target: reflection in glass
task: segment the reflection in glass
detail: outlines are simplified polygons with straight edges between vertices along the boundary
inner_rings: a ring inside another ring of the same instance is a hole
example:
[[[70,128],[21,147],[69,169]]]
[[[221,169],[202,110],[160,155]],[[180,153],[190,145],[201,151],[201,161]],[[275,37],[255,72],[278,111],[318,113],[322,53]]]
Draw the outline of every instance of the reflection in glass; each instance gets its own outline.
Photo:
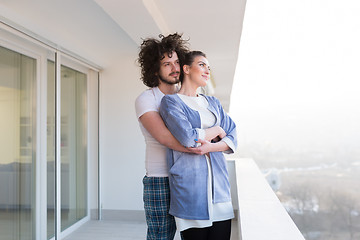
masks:
[[[34,239],[35,219],[35,181],[36,141],[35,104],[36,60],[5,48],[0,47],[0,143],[0,239]]]
[[[86,74],[77,71],[68,67],[61,66],[61,230],[64,230],[87,215],[87,139],[87,91]]]

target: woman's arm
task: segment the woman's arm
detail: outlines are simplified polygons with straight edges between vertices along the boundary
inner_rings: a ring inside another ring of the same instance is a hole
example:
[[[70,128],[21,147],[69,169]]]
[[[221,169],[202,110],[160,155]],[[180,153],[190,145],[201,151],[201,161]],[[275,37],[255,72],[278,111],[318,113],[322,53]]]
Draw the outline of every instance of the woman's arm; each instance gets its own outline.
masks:
[[[236,149],[237,145],[237,138],[236,125],[234,121],[231,118],[224,110],[218,99],[214,97],[211,97],[217,106],[219,111],[221,122],[220,120],[220,125],[224,130],[226,133],[226,137],[222,138],[220,142],[224,142],[228,145],[229,149],[223,152],[228,153],[234,153]]]
[[[226,132],[219,126],[215,126],[207,129],[204,129],[205,133],[205,140],[210,141],[211,141],[217,138],[218,136],[221,139],[225,137],[226,136]]]
[[[169,96],[165,96],[161,102],[160,109],[159,113],[164,121],[166,126],[175,138],[184,146],[188,148],[193,148],[197,146],[196,140],[202,138],[205,140],[210,141],[218,136],[223,139],[226,138],[226,133],[222,126],[216,126],[205,130],[194,128],[188,119],[188,117],[181,106],[173,97]],[[210,145],[213,147],[218,147],[215,149],[220,149],[219,147],[225,148],[226,142],[224,146],[223,143],[215,145]],[[201,133],[198,132],[205,132]]]
[[[174,98],[176,96],[169,95],[165,95],[162,99],[159,112],[165,124],[169,130],[173,135],[184,147],[190,148],[196,147],[195,139],[200,138],[199,134],[200,134],[196,127],[194,128],[188,118],[188,114],[184,112],[182,105]]]

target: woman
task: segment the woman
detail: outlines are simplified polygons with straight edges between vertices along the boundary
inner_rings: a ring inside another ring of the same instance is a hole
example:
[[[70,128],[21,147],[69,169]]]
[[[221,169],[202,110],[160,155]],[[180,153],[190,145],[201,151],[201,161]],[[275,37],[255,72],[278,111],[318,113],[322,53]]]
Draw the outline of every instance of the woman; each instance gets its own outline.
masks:
[[[168,149],[167,155],[171,196],[169,213],[175,217],[177,226],[184,240],[206,240],[230,240],[231,220],[234,216],[231,202],[230,189],[226,161],[222,152],[233,153],[237,145],[235,124],[223,109],[218,99],[197,93],[197,88],[206,86],[210,78],[210,68],[205,54],[199,51],[192,51],[187,54],[183,66],[183,79],[182,86],[177,94],[167,95],[161,100],[160,113],[168,128],[181,144],[186,147],[197,147],[200,141],[205,154],[201,155],[180,152]]]

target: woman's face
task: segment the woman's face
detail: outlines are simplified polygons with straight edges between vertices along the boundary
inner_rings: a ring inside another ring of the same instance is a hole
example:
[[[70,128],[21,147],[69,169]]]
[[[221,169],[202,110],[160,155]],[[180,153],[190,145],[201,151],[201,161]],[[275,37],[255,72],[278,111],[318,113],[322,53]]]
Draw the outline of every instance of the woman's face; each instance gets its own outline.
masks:
[[[210,78],[210,68],[208,60],[204,57],[202,56],[199,56],[195,57],[193,62],[190,66],[186,65],[184,67],[184,73],[188,75],[191,82],[195,84],[198,87],[202,87],[206,86]]]

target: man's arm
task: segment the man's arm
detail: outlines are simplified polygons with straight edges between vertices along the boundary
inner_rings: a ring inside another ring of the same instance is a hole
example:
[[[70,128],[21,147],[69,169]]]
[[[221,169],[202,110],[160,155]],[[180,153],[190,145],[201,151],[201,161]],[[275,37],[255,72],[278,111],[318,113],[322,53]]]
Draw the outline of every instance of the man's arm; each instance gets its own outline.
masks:
[[[198,148],[186,148],[180,144],[180,143],[171,133],[166,126],[161,117],[159,113],[154,111],[150,111],[142,115],[139,119],[143,125],[152,136],[161,144],[169,148],[177,151],[198,154],[204,154],[203,151],[205,150]],[[210,137],[209,141],[215,136],[225,134],[223,128],[216,126],[215,127],[207,129],[206,132],[207,137]]]
[[[189,148],[193,148],[197,146],[195,140],[196,139],[205,139],[210,141],[218,136],[225,137],[226,135],[225,131],[221,127],[217,126],[207,129],[195,128],[189,120],[187,114],[181,106],[172,95],[167,95],[162,98],[159,113],[164,121],[164,123],[177,140],[184,146]]]
[[[179,141],[173,136],[164,123],[159,113],[154,111],[150,111],[142,115],[139,119],[147,131],[161,144],[171,149],[182,152],[189,152],[199,154],[197,149],[193,148],[190,150],[181,145]]]

